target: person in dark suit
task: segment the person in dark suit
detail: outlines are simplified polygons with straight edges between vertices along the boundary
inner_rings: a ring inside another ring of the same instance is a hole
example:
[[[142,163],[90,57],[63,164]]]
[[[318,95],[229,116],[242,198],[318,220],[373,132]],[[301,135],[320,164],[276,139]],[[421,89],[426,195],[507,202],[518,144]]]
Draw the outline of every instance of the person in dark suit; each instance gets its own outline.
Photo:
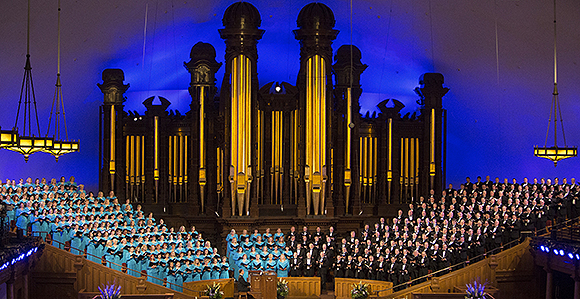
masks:
[[[302,257],[299,256],[297,252],[293,252],[293,256],[290,260],[290,276],[293,277],[300,277],[302,274]]]
[[[334,263],[332,269],[333,267],[334,277],[337,278],[344,278],[345,276],[345,262],[343,259],[342,255],[338,255],[336,256],[336,260]]]
[[[391,259],[390,265],[388,266],[387,271],[388,281],[389,281],[393,283],[393,285],[397,285],[399,280],[398,279],[399,270],[397,261],[396,257],[392,256]]]
[[[318,268],[318,276],[320,277],[321,281],[321,289],[326,289],[327,276],[330,268],[330,262],[328,258],[326,256],[324,252],[320,252],[320,255],[316,263],[316,267]]]
[[[238,292],[249,292],[251,287],[250,283],[244,279],[244,269],[240,269],[238,279]]]
[[[365,266],[364,260],[362,256],[358,256],[358,258],[356,262],[354,267],[355,269],[355,277],[358,279],[366,279],[366,275]]]
[[[399,267],[398,280],[399,278],[399,284],[402,284],[408,282],[410,279],[410,274],[409,272],[410,268],[408,262],[407,264],[407,259],[403,257],[402,260],[402,261]]]
[[[375,267],[376,276],[376,280],[385,281],[387,280],[386,272],[385,269],[387,265],[387,264],[383,255],[379,256],[378,260],[375,264],[374,269]]]
[[[316,268],[316,262],[312,257],[310,252],[306,252],[306,257],[303,263],[303,272],[305,277],[313,277],[315,276]]]
[[[439,270],[447,268],[450,266],[450,255],[447,244],[443,243],[438,259],[438,264],[439,262],[438,268]],[[446,270],[441,273],[445,274],[449,272]]]
[[[423,277],[427,275],[428,275],[430,267],[430,261],[431,259],[427,256],[427,252],[423,251],[422,253],[421,251],[421,256],[417,259],[418,277]]]
[[[352,255],[348,255],[347,260],[345,264],[345,278],[355,278],[355,265],[356,261],[354,260]]]
[[[512,215],[512,218],[510,222],[509,221],[510,231],[510,241],[514,241],[519,239],[520,237],[520,233],[522,229],[522,224],[520,220],[518,219],[516,215]]]

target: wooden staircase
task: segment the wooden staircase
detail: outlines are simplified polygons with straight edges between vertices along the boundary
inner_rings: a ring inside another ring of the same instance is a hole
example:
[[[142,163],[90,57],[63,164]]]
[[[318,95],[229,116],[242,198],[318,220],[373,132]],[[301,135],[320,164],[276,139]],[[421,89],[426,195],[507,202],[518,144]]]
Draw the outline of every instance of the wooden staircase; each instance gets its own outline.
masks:
[[[88,298],[86,294],[96,294],[99,286],[114,283],[121,286],[121,294],[142,295],[149,295],[143,297],[187,299],[193,299],[197,296],[188,295],[148,281],[145,276],[135,277],[122,272],[111,269],[101,264],[90,261],[79,255],[75,255],[65,250],[46,244],[43,253],[31,274],[32,282],[30,286],[31,298],[68,298],[73,299]]]

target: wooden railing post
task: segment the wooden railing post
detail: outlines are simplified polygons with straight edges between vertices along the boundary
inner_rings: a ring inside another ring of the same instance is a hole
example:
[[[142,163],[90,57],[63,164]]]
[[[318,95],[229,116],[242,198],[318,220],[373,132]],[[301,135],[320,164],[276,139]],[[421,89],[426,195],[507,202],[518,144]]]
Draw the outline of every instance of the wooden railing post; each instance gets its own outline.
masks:
[[[496,277],[496,268],[498,267],[497,256],[495,255],[491,255],[489,261],[489,266],[491,270],[491,281],[494,287],[498,288]]]
[[[140,294],[144,294],[147,288],[147,285],[145,284],[145,280],[142,276],[140,279],[139,277],[138,284],[136,286],[137,292]]]
[[[74,267],[76,271],[75,289],[77,292],[81,289],[85,287],[84,284],[84,278],[81,272],[84,265],[84,258],[81,256],[76,256],[75,258]]]

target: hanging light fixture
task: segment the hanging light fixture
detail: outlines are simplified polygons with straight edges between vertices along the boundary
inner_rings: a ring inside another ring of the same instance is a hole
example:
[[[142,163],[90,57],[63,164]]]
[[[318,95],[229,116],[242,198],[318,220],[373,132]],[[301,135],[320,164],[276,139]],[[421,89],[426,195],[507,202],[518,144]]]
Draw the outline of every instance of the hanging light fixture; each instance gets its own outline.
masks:
[[[60,0],[58,0],[58,19],[57,26],[58,30],[57,45],[57,75],[55,87],[55,92],[52,105],[47,132],[46,139],[54,140],[51,147],[45,147],[42,151],[50,154],[54,156],[57,162],[58,162],[59,157],[65,154],[79,151],[79,141],[69,141],[68,136],[62,91],[62,86],[60,78],[60,15],[61,11]],[[54,115],[54,131],[51,139],[49,136],[53,121],[53,113]],[[64,135],[65,139],[61,139],[61,131],[64,131]]]
[[[27,162],[30,155],[36,152],[42,151],[53,146],[52,139],[40,137],[40,128],[38,118],[36,102],[32,77],[30,58],[30,0],[28,1],[27,40],[27,51],[24,76],[22,84],[19,102],[17,111],[15,124],[12,130],[0,130],[0,147],[9,150],[22,154]],[[34,113],[38,135],[32,135],[33,126],[32,109],[34,109]],[[19,134],[18,123],[21,110],[22,112],[22,134]],[[22,106],[23,100],[25,105]]]
[[[557,162],[564,159],[577,156],[577,147],[567,147],[564,132],[563,121],[558,97],[557,80],[557,46],[556,40],[557,35],[556,24],[556,0],[554,0],[554,88],[553,92],[552,103],[546,136],[546,141],[544,147],[534,146],[534,156],[548,159],[554,162],[554,166],[557,166]],[[557,122],[558,116],[560,119],[560,123],[564,145],[564,147],[559,147],[557,143],[557,132],[558,134]],[[547,147],[548,135],[549,135],[552,118],[554,123],[554,145],[551,147]]]

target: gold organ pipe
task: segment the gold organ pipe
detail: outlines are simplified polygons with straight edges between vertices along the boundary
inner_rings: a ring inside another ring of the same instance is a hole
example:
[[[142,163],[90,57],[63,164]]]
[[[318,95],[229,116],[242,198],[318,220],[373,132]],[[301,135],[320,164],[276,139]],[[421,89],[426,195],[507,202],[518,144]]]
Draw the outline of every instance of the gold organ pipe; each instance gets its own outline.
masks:
[[[359,164],[359,173],[360,183],[363,183],[364,173],[363,165],[364,157],[364,151],[363,147],[364,137],[360,137],[359,140],[359,152],[360,150],[359,157],[360,155]]]
[[[368,149],[367,154],[368,156],[367,161],[368,165],[367,166],[367,171],[368,181],[369,187],[373,185],[372,169],[373,161],[373,142],[372,137],[367,137],[368,146],[367,147]]]
[[[405,139],[401,138],[400,143],[400,159],[401,163],[400,168],[400,175],[399,173],[400,181],[400,200],[402,200],[403,191],[404,175],[404,140]]]
[[[199,126],[200,138],[200,168],[205,168],[205,95],[204,86],[200,86],[200,92],[199,96],[200,100],[200,110],[199,114],[200,122]]]
[[[173,179],[173,140],[173,136],[169,136],[169,148],[168,146],[169,158],[168,164],[169,180],[170,184],[172,183]]]
[[[259,111],[257,115],[258,119],[259,128],[258,129],[258,156],[257,171],[261,172],[263,165],[262,167],[263,151],[263,144],[264,140],[263,140],[264,116],[263,117],[264,112],[263,111]]]
[[[141,158],[142,160],[141,152],[141,148],[142,144],[141,141],[141,136],[136,136],[136,162],[135,160],[136,168],[136,180],[137,184],[140,184],[141,182]]]
[[[154,118],[154,178],[156,181],[159,180],[159,169],[158,165],[159,159],[159,142],[158,144],[159,138],[159,128],[158,123],[159,119],[157,115]]]
[[[131,158],[130,153],[130,137],[128,134],[126,137],[126,141],[125,145],[126,149],[126,182],[129,183],[130,181],[130,167],[131,163],[130,158]]]
[[[405,165],[404,168],[405,182],[405,186],[408,186],[409,180],[409,138],[405,138],[405,152],[404,161]]]
[[[409,165],[410,171],[409,170],[410,176],[410,185],[413,186],[414,184],[414,175],[415,165],[414,167],[415,161],[415,155],[414,157],[415,151],[415,138],[410,138],[410,151],[409,149],[410,155],[409,153],[410,159],[410,167]]]
[[[116,122],[116,117],[115,106],[111,104],[111,112],[110,119],[111,117],[110,140],[110,155],[109,170],[110,174],[115,174],[116,171],[115,166],[115,147],[116,143],[115,136],[116,126],[115,128]]]
[[[431,109],[431,116],[430,137],[431,141],[430,148],[430,176],[435,176],[435,109]]]
[[[320,171],[320,123],[320,109],[321,105],[319,96],[318,92],[319,82],[318,71],[319,63],[318,56],[314,56],[314,72],[313,76],[314,84],[312,92],[313,92],[313,105],[314,111],[313,115],[314,123],[314,153],[313,151],[314,164],[313,173]]]
[[[276,155],[275,151],[276,147],[276,140],[277,142],[276,136],[276,132],[275,121],[276,111],[272,111],[271,114],[271,129],[272,149],[271,153],[272,165],[272,171],[274,171],[276,164],[276,159],[275,155]]]
[[[375,136],[375,138],[373,138],[374,143],[373,147],[374,149],[373,154],[374,152],[373,161],[373,182],[373,186],[374,186],[373,190],[376,190],[376,186],[377,184],[376,180],[377,174],[377,163],[378,157],[377,159],[378,147],[378,140]],[[377,194],[373,195],[376,196],[376,195]]]
[[[251,105],[251,63],[248,57],[243,57],[246,64],[246,68],[245,69],[246,73],[244,77],[246,81],[246,88],[244,89],[246,98],[246,138],[247,138],[245,146],[246,156],[246,163],[244,167],[251,165],[251,138],[252,134],[251,121],[252,120],[251,115],[252,108]],[[245,168],[243,172],[247,172]],[[247,175],[251,175],[249,172]]]
[[[141,136],[141,154],[140,158],[141,168],[141,181],[144,185],[145,181],[145,166],[144,168],[145,162],[145,136]]]
[[[179,158],[178,153],[178,137],[180,136],[174,136],[173,139],[173,152],[174,150],[173,157],[173,184],[176,185],[178,181],[178,162]]]
[[[179,136],[179,152],[180,150],[179,157],[180,161],[179,162],[179,184],[181,185],[183,184],[184,168],[185,165],[184,160],[184,136]]]
[[[310,166],[311,171],[314,166],[311,159],[312,157],[312,149],[314,141],[312,140],[313,134],[312,129],[312,113],[313,105],[311,91],[312,93],[312,73],[311,75],[312,69],[312,58],[307,60],[307,76],[308,74],[306,85],[306,147],[306,165]],[[310,177],[310,173],[307,173],[308,177]],[[310,190],[307,190],[308,193]]]
[[[278,159],[279,159],[278,163],[280,167],[282,167],[283,147],[282,139],[283,129],[283,112],[281,111],[279,111],[279,123],[278,140],[279,148],[280,150]]]
[[[388,118],[388,136],[387,140],[388,144],[387,169],[387,181],[390,182],[392,181],[392,118]]]
[[[239,111],[238,106],[238,87],[237,83],[238,78],[237,74],[238,62],[238,57],[234,57],[232,62],[231,85],[232,90],[231,115],[231,145],[231,163],[234,167],[235,171],[234,176],[234,180],[236,179],[238,166],[238,156],[237,152],[238,146],[238,140],[237,140],[239,133],[237,128]],[[235,209],[234,207],[231,208]]]
[[[351,88],[347,88],[347,114],[346,141],[346,169],[350,170],[351,166],[351,153],[351,130],[350,125],[352,122],[352,109]]]
[[[184,165],[185,163],[184,170],[184,183],[187,184],[188,182],[188,164],[189,166],[188,159],[188,137],[186,134],[184,137]]]
[[[238,72],[237,76],[238,84],[238,93],[239,109],[240,113],[238,133],[239,133],[241,139],[238,143],[238,165],[237,172],[245,172],[243,167],[244,163],[245,155],[244,151],[245,147],[245,142],[246,138],[245,123],[245,98],[244,87],[245,89],[244,80],[244,71],[243,58],[241,55],[238,60]]]
[[[127,163],[130,165],[130,181],[131,185],[133,185],[135,181],[135,158],[134,154],[135,150],[135,136],[130,136],[130,157],[128,157],[130,162],[131,163]]]
[[[415,149],[415,153],[417,161],[415,164],[415,177],[416,181],[415,184],[418,185],[419,181],[419,138],[416,138],[415,145],[416,143]]]
[[[323,57],[319,56],[320,62],[320,67],[319,71],[320,77],[320,82],[319,89],[321,93],[321,107],[320,105],[321,112],[321,116],[320,127],[322,131],[320,141],[321,148],[320,149],[321,160],[320,165],[321,169],[326,163],[326,128],[327,130],[326,121],[327,114],[326,95],[326,75],[325,68],[326,70],[325,61]]]

